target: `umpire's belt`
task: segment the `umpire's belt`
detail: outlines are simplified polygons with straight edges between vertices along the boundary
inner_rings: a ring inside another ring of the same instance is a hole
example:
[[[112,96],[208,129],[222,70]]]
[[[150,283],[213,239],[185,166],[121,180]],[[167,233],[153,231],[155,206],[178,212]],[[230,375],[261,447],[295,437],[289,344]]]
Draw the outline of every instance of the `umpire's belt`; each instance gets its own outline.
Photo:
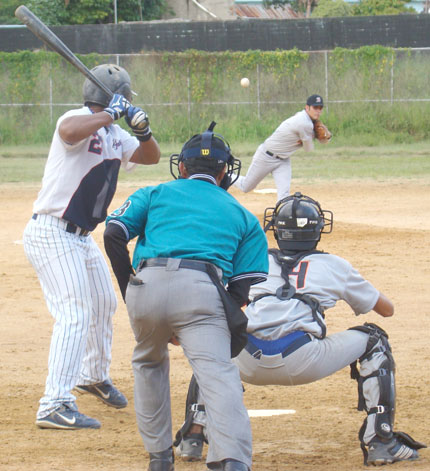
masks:
[[[177,268],[183,268],[195,270],[204,272],[208,273],[207,265],[212,265],[217,273],[220,274],[221,270],[214,265],[208,262],[186,259],[162,258],[148,258],[150,259],[143,260],[139,263],[137,271],[139,271],[143,268],[148,267],[165,267],[169,265],[172,261],[177,263]]]
[[[308,333],[301,331],[296,331],[276,340],[262,340],[255,337],[248,333],[248,342],[245,348],[254,358],[259,359],[263,355],[276,355],[280,353],[285,357],[292,353],[302,346],[311,341],[311,337]]]
[[[90,231],[82,228],[72,223],[67,221],[60,218],[55,218],[56,222],[58,226],[63,228],[66,232],[79,235],[80,236],[87,236],[92,232]],[[54,218],[54,216],[47,215],[45,214],[42,215],[35,213],[32,215],[32,219],[37,220],[38,217],[44,216],[46,218],[44,219]]]

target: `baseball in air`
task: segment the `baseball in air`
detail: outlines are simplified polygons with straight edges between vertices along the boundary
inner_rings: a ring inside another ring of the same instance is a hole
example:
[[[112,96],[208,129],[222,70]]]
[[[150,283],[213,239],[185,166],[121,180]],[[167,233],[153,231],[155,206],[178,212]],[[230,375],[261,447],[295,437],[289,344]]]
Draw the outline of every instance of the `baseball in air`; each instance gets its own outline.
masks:
[[[245,88],[249,87],[250,83],[249,79],[245,77],[243,78],[242,78],[240,82],[241,86]]]

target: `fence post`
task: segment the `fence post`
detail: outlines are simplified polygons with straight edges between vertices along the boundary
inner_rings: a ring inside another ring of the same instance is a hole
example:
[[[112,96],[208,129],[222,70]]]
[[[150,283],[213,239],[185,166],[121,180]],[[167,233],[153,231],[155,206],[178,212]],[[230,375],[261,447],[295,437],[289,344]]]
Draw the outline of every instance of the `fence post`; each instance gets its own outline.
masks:
[[[50,123],[52,126],[53,120],[53,105],[52,86],[52,67],[50,71],[49,82],[49,100],[50,118]]]
[[[328,98],[329,98],[328,93],[328,52],[326,51],[324,52],[325,64],[325,99],[326,103],[325,107],[327,114],[329,113]]]
[[[390,88],[391,86],[390,95],[390,99],[391,105],[393,105],[394,97],[394,49],[392,52],[391,72],[391,79]]]
[[[257,66],[257,115],[259,120],[261,119],[260,102],[260,68],[258,63]]]
[[[189,134],[191,131],[191,98],[190,79],[190,69],[188,65],[187,67],[187,92],[188,112],[188,120]]]

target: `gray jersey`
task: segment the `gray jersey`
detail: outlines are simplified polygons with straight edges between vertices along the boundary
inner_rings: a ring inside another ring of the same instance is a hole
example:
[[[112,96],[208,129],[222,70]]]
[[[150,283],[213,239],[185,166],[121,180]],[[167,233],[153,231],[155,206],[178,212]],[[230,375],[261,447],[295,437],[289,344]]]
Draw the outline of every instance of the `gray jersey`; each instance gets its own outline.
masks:
[[[379,292],[370,282],[366,281],[352,265],[343,258],[330,254],[312,254],[303,258],[292,271],[289,277],[290,284],[295,287],[297,293],[308,294],[319,301],[324,310],[333,307],[338,300],[343,300],[350,305],[356,315],[367,313],[374,307],[379,297]],[[313,318],[311,308],[299,299],[281,300],[275,296],[264,297],[248,305],[245,312],[249,320],[248,325],[248,332],[258,338],[266,340],[272,340],[280,338],[293,331],[300,330],[308,332],[318,337],[321,337],[321,328]],[[270,253],[269,258],[269,275],[266,281],[252,286],[250,293],[250,301],[261,294],[275,294],[278,287],[283,286],[285,282],[281,274],[281,267]]]
[[[276,184],[278,201],[288,196],[290,192],[291,172],[291,167],[290,156],[296,151],[302,147],[305,152],[309,152],[313,150],[314,127],[313,122],[306,110],[302,110],[291,117],[283,121],[273,133],[257,149],[254,155],[250,166],[245,176],[239,176],[234,185],[244,192],[248,192],[255,188],[264,177],[271,173]]]
[[[383,441],[392,431],[395,413],[395,392],[394,361],[385,332],[375,324],[353,327],[347,330],[330,334],[321,339],[321,328],[313,318],[311,308],[299,299],[280,300],[274,295],[278,288],[284,286],[285,281],[281,275],[281,267],[269,252],[269,275],[266,281],[251,287],[250,299],[256,299],[245,309],[249,320],[248,331],[251,335],[244,349],[232,360],[238,368],[242,382],[255,385],[279,385],[288,386],[308,384],[326,377],[358,361],[359,399],[368,414],[358,434],[365,458],[372,464],[384,464],[396,461],[417,459],[418,455],[411,446],[396,439],[388,440],[387,448],[382,448]],[[343,300],[350,306],[356,315],[363,314],[373,309],[381,294],[368,282],[345,260],[332,254],[312,253],[301,259],[289,275],[289,287],[295,287],[297,293],[305,294],[318,300],[321,306],[326,309],[334,306],[338,300]],[[194,412],[193,423],[205,425],[205,417],[202,412]],[[290,335],[295,331],[307,332],[312,335]],[[392,454],[390,450],[396,450],[397,455]]]
[[[287,158],[293,153],[303,146],[305,147],[305,150],[312,150],[314,133],[314,125],[306,110],[302,110],[291,117],[283,121],[273,133],[272,135],[265,140],[264,144],[265,150],[268,150],[274,154],[281,158]]]

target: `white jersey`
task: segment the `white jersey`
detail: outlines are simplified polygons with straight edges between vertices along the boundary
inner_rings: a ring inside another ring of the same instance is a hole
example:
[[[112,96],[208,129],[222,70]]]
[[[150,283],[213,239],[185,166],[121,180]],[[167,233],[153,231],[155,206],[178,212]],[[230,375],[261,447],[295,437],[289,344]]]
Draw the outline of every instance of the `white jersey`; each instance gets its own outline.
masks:
[[[57,123],[46,165],[41,189],[33,207],[33,212],[39,214],[46,214],[67,220],[84,229],[93,230],[100,222],[104,221],[107,215],[107,209],[112,199],[116,189],[119,169],[121,165],[129,170],[135,166],[128,162],[139,145],[137,138],[131,135],[116,124],[100,128],[97,132],[85,139],[73,145],[68,144],[62,140],[58,132],[59,124],[67,117],[79,115],[89,115],[93,112],[87,107],[69,111],[60,117]]]
[[[307,110],[302,110],[291,117],[283,121],[273,133],[273,134],[264,141],[265,150],[268,151],[281,158],[286,159],[293,153],[303,146],[308,151],[312,150],[313,146],[314,130],[313,122],[306,111]]]
[[[317,300],[324,309],[332,308],[338,300],[343,300],[348,303],[356,315],[367,313],[374,307],[379,297],[379,292],[370,282],[366,281],[352,265],[343,258],[330,254],[310,254],[302,259],[292,271],[289,277],[290,285],[295,287],[297,293],[308,294]],[[296,330],[301,330],[312,334],[317,337],[321,337],[321,328],[313,318],[311,308],[303,302],[297,299],[281,300],[276,297],[276,289],[286,284],[281,274],[281,267],[275,260],[273,255],[269,254],[269,274],[267,280],[261,283],[251,286],[250,297],[251,301],[259,295],[271,293],[275,295],[264,297],[248,305],[245,311],[248,318],[248,332],[258,338],[265,340],[272,340],[280,338]]]

